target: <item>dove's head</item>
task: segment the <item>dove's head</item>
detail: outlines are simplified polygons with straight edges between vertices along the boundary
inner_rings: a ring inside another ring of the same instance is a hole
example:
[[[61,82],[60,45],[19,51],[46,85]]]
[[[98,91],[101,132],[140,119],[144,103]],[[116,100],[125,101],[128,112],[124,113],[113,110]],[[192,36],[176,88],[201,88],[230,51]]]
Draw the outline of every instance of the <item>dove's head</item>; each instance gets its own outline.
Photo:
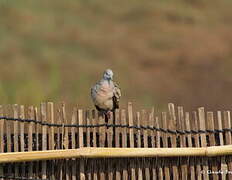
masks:
[[[106,80],[113,80],[113,71],[110,69],[108,69],[104,71],[103,78]]]

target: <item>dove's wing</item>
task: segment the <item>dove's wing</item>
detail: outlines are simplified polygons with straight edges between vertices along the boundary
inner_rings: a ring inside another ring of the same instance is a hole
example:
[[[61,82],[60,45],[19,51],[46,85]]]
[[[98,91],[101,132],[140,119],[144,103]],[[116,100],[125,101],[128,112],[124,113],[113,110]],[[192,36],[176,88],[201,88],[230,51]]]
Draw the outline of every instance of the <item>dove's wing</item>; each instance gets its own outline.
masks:
[[[112,110],[114,108],[113,105],[113,99],[112,101],[114,94],[114,90],[115,88],[113,82],[109,82],[105,80],[100,80],[96,85],[91,88],[91,97],[94,103],[94,104],[99,111],[99,109],[104,111]]]
[[[95,104],[97,94],[97,90],[99,85],[97,84],[95,85],[91,88],[91,96],[92,100],[94,103]]]
[[[121,91],[117,83],[114,82],[113,85],[114,83],[114,91],[112,101],[113,99],[113,105],[114,105],[113,109],[115,109],[119,108],[119,101],[121,97]]]

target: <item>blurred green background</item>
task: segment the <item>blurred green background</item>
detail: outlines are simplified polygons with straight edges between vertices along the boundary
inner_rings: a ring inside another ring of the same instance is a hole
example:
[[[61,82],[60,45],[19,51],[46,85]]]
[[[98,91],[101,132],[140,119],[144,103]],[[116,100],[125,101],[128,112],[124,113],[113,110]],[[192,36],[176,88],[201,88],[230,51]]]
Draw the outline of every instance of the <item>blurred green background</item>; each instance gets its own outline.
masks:
[[[1,104],[17,104],[36,105],[43,101],[50,101],[57,102],[64,101],[71,105],[78,104],[81,108],[93,107],[90,97],[90,87],[102,76],[102,72],[107,68],[111,68],[115,74],[115,79],[121,87],[123,95],[122,100],[123,108],[127,101],[132,101],[137,107],[149,107],[153,105],[161,109],[167,106],[167,102],[172,102],[190,109],[202,106],[215,110],[231,108],[232,98],[232,18],[231,8],[232,0],[213,1],[209,0],[167,0],[147,1],[135,0],[131,1],[119,0],[62,0],[36,1],[0,0],[0,98]]]

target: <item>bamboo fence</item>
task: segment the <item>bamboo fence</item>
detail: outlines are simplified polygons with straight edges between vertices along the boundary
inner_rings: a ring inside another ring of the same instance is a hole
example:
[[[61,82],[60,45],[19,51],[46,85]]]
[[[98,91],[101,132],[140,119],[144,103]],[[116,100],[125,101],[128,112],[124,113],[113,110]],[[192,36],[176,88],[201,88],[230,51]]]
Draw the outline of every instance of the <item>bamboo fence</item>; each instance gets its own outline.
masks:
[[[197,111],[187,112],[180,106],[175,107],[174,104],[168,104],[168,112],[158,112],[153,109],[137,111],[133,110],[132,104],[128,103],[128,109],[117,110],[114,117],[112,115],[107,124],[102,116],[98,116],[97,112],[93,110],[85,110],[74,108],[71,112],[66,108],[64,104],[58,105],[49,102],[47,103],[41,103],[40,107],[17,105],[0,106],[0,180],[7,179],[50,179],[70,179],[74,180],[79,179],[108,180],[131,179],[163,179],[167,180],[172,179],[232,179],[231,136],[231,120],[230,111],[206,112],[203,107],[197,109]],[[177,130],[175,134],[172,130]],[[26,120],[34,120],[37,122],[31,121]]]

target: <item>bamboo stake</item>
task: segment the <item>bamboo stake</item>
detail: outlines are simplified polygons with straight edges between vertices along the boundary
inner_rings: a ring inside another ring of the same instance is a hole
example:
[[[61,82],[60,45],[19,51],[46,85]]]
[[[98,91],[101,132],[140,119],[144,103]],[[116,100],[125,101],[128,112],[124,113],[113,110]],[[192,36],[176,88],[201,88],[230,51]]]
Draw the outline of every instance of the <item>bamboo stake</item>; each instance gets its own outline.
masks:
[[[64,128],[64,135],[62,140],[63,142],[64,149],[68,149],[69,148],[68,135],[68,128]],[[63,123],[66,124],[67,124],[66,109],[66,107],[64,103],[62,103],[61,111]]]
[[[164,164],[164,172],[165,178],[163,179],[167,180],[170,180],[170,163],[167,159],[165,160],[164,158],[162,163]],[[167,114],[166,112],[162,112],[161,115],[161,116],[163,123],[163,128],[167,129]],[[166,133],[162,133],[163,145],[163,147],[167,148],[168,146],[168,135]]]
[[[14,140],[13,139],[14,143],[14,152],[19,152],[19,143],[18,145],[19,139],[19,132],[18,134],[19,127],[19,123],[20,122],[17,121],[13,122],[13,126]],[[18,113],[18,106],[19,105],[15,104],[13,106],[13,117],[15,118],[19,118]],[[13,165],[15,166],[15,176],[18,177],[19,172],[19,168],[18,164]]]
[[[207,118],[206,125],[207,123],[207,129],[213,130],[215,129],[214,124],[214,117],[213,112],[207,112],[206,116]],[[213,159],[209,159],[210,164],[211,162],[212,167],[211,167],[213,172],[217,172],[218,171],[217,162],[215,158],[211,158]],[[215,134],[209,133],[209,144],[210,146],[214,146],[216,145],[215,138]],[[220,177],[216,174],[211,175],[213,176],[213,180],[218,180],[219,178]]]
[[[62,126],[57,128],[57,148],[55,149],[63,149],[63,139],[64,129],[62,116],[60,106],[57,110],[57,122],[60,124],[62,124]],[[59,179],[62,180],[63,176],[63,167],[64,161],[57,161],[57,166]]]
[[[202,180],[201,165],[201,161],[200,163],[201,159],[199,158],[195,158],[196,168],[196,179],[198,180]],[[191,126],[193,130],[198,130],[199,128],[199,119],[196,111],[194,111],[193,114],[193,118],[191,122]],[[194,134],[196,135],[193,135],[195,143],[195,147],[200,147],[200,135],[198,134]]]
[[[77,178],[77,164],[75,159],[72,159],[72,180],[76,180]],[[71,130],[72,143],[71,145],[72,149],[75,149],[76,147],[76,128],[72,127]],[[72,119],[71,123],[73,124],[77,124],[77,113],[76,115],[77,110],[78,109],[74,108],[72,114]]]
[[[163,170],[162,165],[161,167],[162,161],[159,159],[158,158],[156,163],[159,164],[158,169],[158,179],[163,179],[164,173],[163,175]],[[156,133],[156,147],[159,148],[161,147],[161,141],[160,143],[161,134],[158,130]],[[155,118],[155,125],[158,129],[160,126],[159,122],[159,118],[157,115]]]
[[[46,150],[47,148],[47,126],[42,126],[42,150]],[[41,103],[41,118],[42,122],[46,122],[47,120],[46,107],[46,103]],[[42,163],[42,178],[46,179],[47,177],[47,163],[48,162],[44,161]]]
[[[137,147],[140,148],[141,148],[141,131],[142,130],[138,129],[136,134],[137,136]],[[138,180],[142,180],[143,178],[142,169],[139,165],[138,167]],[[141,123],[139,122],[141,121],[140,112],[137,112],[136,115],[137,122],[137,126],[140,127]]]
[[[205,122],[206,124],[205,117],[205,112],[204,107],[200,107],[201,108],[198,108],[199,124],[199,129],[204,131],[205,129],[206,131],[206,126]],[[201,147],[205,147],[207,146],[206,135],[205,133],[201,134],[200,133],[201,143]],[[202,159],[202,165],[204,172],[207,172],[209,167],[208,160],[206,159]],[[209,174],[208,173],[204,173],[203,175],[203,179],[206,180],[210,179],[209,178]]]
[[[4,126],[5,120],[4,119],[0,119],[0,153],[3,153],[4,151],[4,128],[5,130]],[[0,116],[3,116],[3,108],[1,104],[0,107]]]
[[[175,107],[173,103],[169,103],[168,105],[169,113],[170,120],[169,120],[167,125],[169,126],[166,126],[170,129],[176,129],[177,127],[177,119],[175,113]],[[171,164],[173,173],[173,180],[178,180],[179,178],[178,165],[177,167],[176,160],[174,159],[170,159],[172,160],[169,160]],[[177,145],[176,134],[172,134],[171,136],[170,134],[171,140],[171,147],[177,147]],[[171,172],[171,169],[170,170]]]
[[[150,172],[149,168],[150,164],[149,163],[151,162],[147,161],[144,160],[143,162],[145,166],[145,179],[148,180],[150,179]],[[142,110],[142,123],[146,126],[148,125],[148,121],[149,121],[148,117],[147,112],[146,110]],[[148,130],[143,130],[143,134],[144,148],[148,148]]]
[[[34,124],[31,122],[30,121],[28,128],[28,151],[33,151],[33,130]],[[30,106],[28,109],[28,115],[29,119],[33,119],[34,117],[34,111],[33,106]],[[32,179],[33,177],[33,164],[31,161],[29,164],[28,175],[29,173],[29,178]]]
[[[128,124],[131,126],[133,126],[134,122],[133,121],[133,110],[132,103],[130,102],[128,102]],[[134,169],[135,165],[135,164],[134,160],[130,160],[129,162],[129,166],[131,171],[131,179],[136,179],[135,168]],[[130,127],[129,134],[129,141],[130,139],[129,147],[133,148],[135,147],[134,142],[134,130],[131,128]]]
[[[42,125],[38,124],[37,123],[35,132],[36,134],[36,144],[35,142],[36,146],[36,147],[37,152],[40,148],[39,145],[40,147],[39,139],[39,135],[41,131],[41,126]],[[34,107],[34,116],[35,120],[38,120],[39,119],[38,108],[36,107]],[[39,172],[40,163],[38,161],[36,164],[36,169],[35,167],[36,171],[36,174],[40,173]]]
[[[54,124],[54,106],[52,102],[48,102],[47,105],[47,121],[53,124]],[[54,150],[55,145],[54,136],[54,127],[50,126],[48,130],[48,134],[49,138],[48,145],[49,150]],[[54,168],[55,161],[51,161],[50,164],[51,162],[50,172],[51,176],[50,177],[51,180],[55,180],[55,166]]]
[[[156,165],[157,159],[153,159],[151,160],[152,174],[152,178],[153,180],[157,180],[157,174],[156,170],[157,164]],[[153,106],[149,115],[149,124],[151,127],[155,127],[155,121],[154,112],[154,108]],[[150,131],[150,133],[149,133],[151,137],[151,144],[152,148],[155,148],[155,131]]]
[[[184,110],[182,106],[178,106],[177,108],[178,114],[177,129],[182,130],[186,129],[185,128],[185,123]],[[180,172],[181,179],[187,179],[188,173],[188,164],[187,166],[189,159],[187,158],[181,158],[179,159],[181,166],[180,164],[181,168],[181,174]],[[186,136],[184,135],[180,135],[180,147],[186,147],[186,142],[185,140]]]
[[[92,166],[93,172],[93,180],[98,180],[98,177],[97,168],[98,170],[97,165],[97,160],[94,160],[93,163],[93,168]],[[97,135],[98,129],[99,128],[95,127],[93,129],[93,147],[97,147]],[[96,125],[97,123],[97,118],[96,111],[94,110],[92,110],[92,118],[91,123],[92,125]]]
[[[115,147],[118,148],[120,147],[120,140],[121,128],[116,128],[115,131]],[[119,161],[116,160],[114,161],[116,165],[115,180],[121,180],[120,163],[116,163]],[[121,124],[120,117],[120,113],[118,109],[115,112],[115,122],[116,126],[117,124]]]
[[[195,180],[195,172],[194,163],[194,159],[192,158],[189,159],[190,169],[190,178],[191,180]],[[190,114],[191,113],[187,112],[185,114],[185,124],[186,130],[189,130],[189,132],[192,128],[190,124]],[[188,147],[192,147],[193,145],[191,134],[189,134],[188,136],[187,134]]]
[[[83,180],[87,179],[85,177],[84,171],[85,173],[84,165],[84,161],[85,160],[81,159],[80,164],[80,180]],[[84,139],[83,134],[83,128],[79,128],[79,146],[80,148],[84,147],[84,141],[83,137]],[[83,110],[79,109],[78,110],[78,121],[79,125],[83,125]]]
[[[231,116],[230,111],[224,111],[224,119],[223,124],[224,122],[224,128],[231,128]],[[232,136],[231,138],[232,133],[230,132],[225,132],[225,143],[229,145],[230,144],[232,144]],[[228,172],[231,172],[232,170],[232,161],[231,157],[226,157],[228,168]],[[228,178],[230,179],[232,178],[232,174],[228,173]]]
[[[113,180],[113,169],[114,171],[113,167],[113,163],[112,159],[108,159],[107,164],[108,165],[107,169],[108,175],[107,179],[109,180]],[[113,128],[111,127],[107,129],[107,147],[111,147],[110,148],[114,146],[112,146],[113,134]],[[110,114],[109,123],[112,124],[113,124],[113,113]]]
[[[5,126],[6,130],[6,134],[7,146],[7,152],[12,152],[11,146],[12,148],[12,144],[11,135],[12,129],[11,124],[13,123],[9,121],[5,121],[6,127]],[[5,113],[7,117],[10,117],[11,115],[10,111],[10,107],[9,104],[6,108],[6,113]],[[9,174],[11,170],[10,171],[11,167],[10,166],[8,170]]]
[[[48,111],[47,109],[48,113],[48,122],[52,123],[53,125],[54,123],[54,106],[52,102],[48,102],[47,105]],[[54,127],[52,126],[50,127],[49,128],[49,132],[48,130],[49,136],[49,149],[54,150],[55,145],[54,138]]]
[[[12,123],[14,123],[14,127],[13,125],[14,129],[13,131],[14,135],[14,152],[18,152],[19,150],[19,144],[18,146],[19,138],[18,131],[19,127],[19,123],[20,122],[16,121]],[[15,104],[13,106],[13,116],[14,118],[18,118],[18,106],[19,105]],[[18,176],[18,168],[15,169],[17,169],[16,172],[16,176]]]
[[[93,130],[89,128],[85,128],[86,130],[85,129],[86,135],[86,139],[85,137],[86,141],[86,145],[87,147],[91,147],[91,136],[90,138],[91,130]],[[84,124],[89,125],[90,123],[90,112],[88,108],[85,112],[84,123]],[[91,180],[91,166],[87,166],[86,170],[85,170],[87,174],[87,179],[90,180]]]
[[[222,130],[222,118],[221,111],[217,111],[217,117],[218,129],[221,130]],[[223,172],[226,172],[228,168],[227,167],[226,161],[225,160],[225,156],[224,156],[220,158],[221,160],[221,165],[220,167]],[[219,133],[219,138],[220,140],[219,145],[222,146],[224,145],[224,142],[223,133]],[[221,179],[224,180],[226,180],[226,173],[222,173],[221,175]]]
[[[99,133],[98,131],[99,137],[99,146],[101,147],[105,147],[106,133],[106,127],[99,127],[98,129]],[[97,164],[98,167],[99,173],[99,178],[100,180],[104,180],[106,179],[105,176],[105,168],[103,164],[105,164],[101,161],[97,162],[98,166]],[[98,111],[98,120],[99,124],[103,124],[106,123],[104,115],[101,115]],[[101,164],[103,165],[100,165]]]
[[[24,152],[25,150],[25,139],[24,135],[25,133],[24,128],[25,130],[25,126],[24,122],[21,122],[20,125],[20,140],[21,152]],[[19,108],[19,118],[24,119],[25,119],[25,110],[24,105],[20,105]],[[25,165],[24,162],[21,167],[22,175],[23,176],[25,176],[26,172]]]
[[[0,119],[0,153],[3,153],[4,151],[4,119]],[[0,176],[3,176],[3,167],[4,166],[0,165]],[[0,107],[0,116],[3,116],[3,108],[1,104]],[[3,178],[0,178],[0,180],[3,180]]]
[[[125,129],[121,128],[122,138],[122,147],[124,148],[128,147],[127,140],[127,129],[123,128]],[[128,180],[128,170],[127,163],[123,163],[122,165],[121,163],[121,167],[123,167],[122,174],[122,179],[124,180]],[[125,109],[122,109],[121,112],[121,124],[123,125],[127,125],[126,113]]]

